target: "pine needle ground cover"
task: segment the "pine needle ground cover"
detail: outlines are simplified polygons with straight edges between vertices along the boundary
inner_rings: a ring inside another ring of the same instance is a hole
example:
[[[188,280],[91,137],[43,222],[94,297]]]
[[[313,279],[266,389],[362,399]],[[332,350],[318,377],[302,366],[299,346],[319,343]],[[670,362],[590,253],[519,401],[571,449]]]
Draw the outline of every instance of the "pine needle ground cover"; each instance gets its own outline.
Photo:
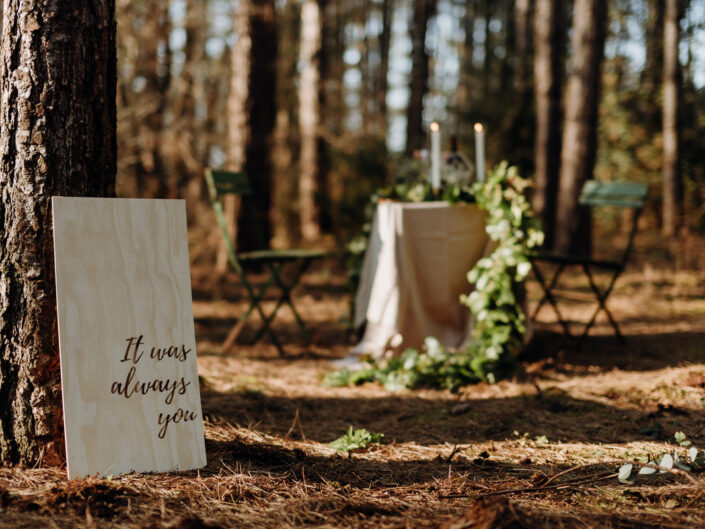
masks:
[[[629,338],[627,347],[616,345],[605,322],[579,352],[543,327],[532,347],[521,359],[523,372],[510,380],[464,387],[457,393],[433,389],[390,393],[378,384],[338,388],[324,388],[320,380],[330,369],[329,359],[343,356],[352,341],[335,319],[346,312],[348,300],[343,285],[315,272],[306,276],[298,304],[316,336],[312,348],[297,342],[295,322],[282,317],[279,330],[292,338],[283,359],[271,345],[240,346],[229,355],[220,355],[217,346],[232,325],[231,316],[246,308],[244,303],[233,303],[239,290],[235,283],[215,284],[206,271],[194,270],[196,328],[207,441],[208,466],[198,472],[137,475],[66,482],[64,469],[44,466],[28,470],[0,468],[0,528],[44,527],[155,528],[274,528],[289,527],[412,528],[683,527],[705,527],[705,477],[697,472],[685,474],[664,473],[650,479],[621,484],[617,474],[624,462],[658,458],[681,447],[674,436],[681,431],[694,446],[705,450],[705,285],[703,274],[646,269],[624,275],[610,303]],[[350,430],[385,435],[347,453],[328,445]],[[591,309],[576,303],[568,306],[569,318],[578,320]],[[580,277],[566,277],[580,288]],[[529,283],[530,298],[539,294]]]

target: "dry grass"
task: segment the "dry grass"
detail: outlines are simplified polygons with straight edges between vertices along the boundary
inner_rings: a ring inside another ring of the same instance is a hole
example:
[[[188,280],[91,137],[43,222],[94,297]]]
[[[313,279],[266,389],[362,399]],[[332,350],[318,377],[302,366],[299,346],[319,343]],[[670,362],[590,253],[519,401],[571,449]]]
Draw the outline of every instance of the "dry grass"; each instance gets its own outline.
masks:
[[[298,304],[315,333],[314,344],[308,347],[298,341],[291,316],[286,313],[276,327],[287,343],[288,357],[280,358],[270,344],[242,345],[225,355],[217,347],[244,303],[228,301],[237,295],[236,284],[211,280],[207,271],[194,270],[196,324],[209,465],[202,471],[66,481],[63,468],[0,469],[0,527],[101,527],[180,528],[226,527],[483,528],[604,527],[625,528],[705,526],[705,479],[696,473],[694,483],[682,476],[665,475],[647,483],[625,487],[616,480],[615,471],[622,460],[664,451],[675,431],[683,430],[696,445],[705,449],[705,290],[702,274],[640,268],[624,277],[609,303],[629,338],[628,346],[616,346],[604,321],[580,351],[544,328],[524,359],[525,372],[513,380],[467,387],[457,394],[432,390],[389,393],[376,385],[348,388],[322,388],[319,378],[331,368],[327,360],[344,355],[353,339],[336,320],[346,314],[348,298],[335,277],[312,273],[299,293]],[[386,434],[383,446],[348,457],[326,446],[350,425]],[[587,310],[577,303],[566,305],[571,318],[583,318]],[[580,277],[567,277],[572,286],[581,286]]]

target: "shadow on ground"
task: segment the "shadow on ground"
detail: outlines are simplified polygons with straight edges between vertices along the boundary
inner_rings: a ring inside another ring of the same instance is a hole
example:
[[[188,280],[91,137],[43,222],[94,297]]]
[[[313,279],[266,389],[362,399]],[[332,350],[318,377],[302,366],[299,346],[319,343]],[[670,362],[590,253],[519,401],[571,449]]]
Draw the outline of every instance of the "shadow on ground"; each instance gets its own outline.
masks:
[[[576,365],[600,367],[605,370],[619,369],[631,371],[649,371],[678,366],[687,363],[700,363],[705,361],[705,332],[676,332],[649,334],[634,334],[625,336],[627,342],[620,344],[614,335],[588,336],[578,348],[578,338],[565,337],[561,333],[542,330],[536,333],[528,347],[521,355],[521,361],[532,362],[552,358]],[[641,319],[640,323],[649,324]]]
[[[590,400],[577,399],[555,388],[537,394],[504,398],[466,398],[461,402],[451,397],[439,397],[440,392],[434,392],[434,398],[423,398],[414,393],[392,394],[382,397],[339,396],[335,397],[287,397],[251,390],[226,394],[207,392],[203,395],[204,414],[211,418],[245,426],[253,426],[256,430],[284,438],[305,439],[326,443],[340,436],[351,425],[384,434],[388,442],[410,442],[425,445],[449,443],[454,444],[510,440],[524,435],[532,439],[545,435],[553,442],[615,443],[668,439],[685,424],[705,424],[705,411],[669,406],[654,406],[653,410],[617,406]],[[691,435],[694,441],[705,438],[702,431]]]

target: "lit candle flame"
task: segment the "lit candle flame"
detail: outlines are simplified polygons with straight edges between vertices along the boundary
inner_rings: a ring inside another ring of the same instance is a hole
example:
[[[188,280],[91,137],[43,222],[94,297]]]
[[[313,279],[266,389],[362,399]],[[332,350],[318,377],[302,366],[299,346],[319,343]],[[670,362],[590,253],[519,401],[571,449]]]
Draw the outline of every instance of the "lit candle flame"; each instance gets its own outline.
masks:
[[[478,122],[479,123],[475,123],[474,128],[475,131],[478,132],[482,132],[483,130],[483,126],[482,124]]]
[[[439,125],[437,122],[433,122],[430,124],[430,128],[432,132],[437,132],[439,129]]]

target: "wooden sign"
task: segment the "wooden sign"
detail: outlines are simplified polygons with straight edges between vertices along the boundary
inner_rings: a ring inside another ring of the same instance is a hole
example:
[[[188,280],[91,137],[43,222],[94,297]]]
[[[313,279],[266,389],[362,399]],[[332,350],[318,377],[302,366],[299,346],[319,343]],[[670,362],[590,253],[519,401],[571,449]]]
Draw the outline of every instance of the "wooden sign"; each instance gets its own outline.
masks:
[[[204,438],[197,368],[184,200],[163,200],[54,197],[52,201],[62,386],[68,473],[70,479],[96,474],[115,475],[132,471],[164,471],[194,469],[206,465]]]

